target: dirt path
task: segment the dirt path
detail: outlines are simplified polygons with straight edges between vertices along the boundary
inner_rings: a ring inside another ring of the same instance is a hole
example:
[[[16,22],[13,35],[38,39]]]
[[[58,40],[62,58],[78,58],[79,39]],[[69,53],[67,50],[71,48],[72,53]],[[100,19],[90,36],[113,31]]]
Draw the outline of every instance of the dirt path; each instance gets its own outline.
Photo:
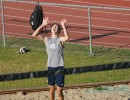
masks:
[[[119,85],[117,86],[105,86],[94,88],[84,88],[70,89],[64,90],[64,94],[65,100],[130,100],[130,87],[126,85]],[[26,94],[23,94],[23,92],[19,92],[15,94],[8,94],[0,95],[0,100],[49,100],[49,91],[44,91],[40,92],[34,92]],[[57,100],[57,94],[56,96],[56,100]]]

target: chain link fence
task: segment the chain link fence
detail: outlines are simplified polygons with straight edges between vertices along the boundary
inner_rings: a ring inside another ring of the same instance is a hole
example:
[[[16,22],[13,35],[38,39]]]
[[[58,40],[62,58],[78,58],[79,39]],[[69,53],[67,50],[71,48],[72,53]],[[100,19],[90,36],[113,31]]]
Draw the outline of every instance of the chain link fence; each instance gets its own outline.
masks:
[[[70,36],[70,39],[67,44],[65,52],[66,51],[67,51],[71,53],[77,53],[81,54],[83,53],[87,55],[88,54],[94,55],[97,54],[104,54],[114,49],[118,49],[118,51],[122,51],[119,53],[123,53],[122,49],[127,51],[128,50],[129,52],[129,23],[129,14],[130,10],[129,9],[121,8],[101,7],[93,6],[84,6],[78,5],[64,4],[48,3],[40,2],[40,4],[43,8],[44,12],[44,15],[49,17],[51,19],[51,23],[55,22],[59,23],[62,18],[67,18],[68,22],[66,26]],[[29,23],[29,19],[32,12],[37,2],[14,1],[10,1],[9,0],[5,1],[1,1],[1,35],[4,39],[0,42],[5,46],[26,46],[30,48],[33,48],[35,43],[23,42],[23,41],[19,44],[20,40],[30,41],[32,40],[30,35],[29,34],[33,33],[33,31]],[[47,30],[50,30],[49,26]],[[23,6],[18,6],[18,5],[22,5]],[[20,38],[24,38],[25,39],[20,39]],[[48,35],[50,35],[49,32]]]
[[[65,44],[65,51],[64,49],[66,59],[65,61],[67,67],[84,66],[89,66],[103,64],[107,64],[121,62],[130,62],[130,31],[129,26],[130,28],[130,22],[129,18],[130,14],[130,8],[114,8],[110,7],[92,6],[88,6],[68,4],[63,4],[44,2],[38,2],[42,6],[44,15],[49,17],[50,21],[50,24],[55,22],[60,23],[61,18],[66,18],[67,20],[66,28],[71,38]],[[45,52],[45,45],[41,41],[33,39],[31,35],[34,31],[33,31],[29,22],[30,15],[31,15],[37,2],[28,1],[12,0],[1,0],[0,21],[1,21],[0,26],[0,45],[3,51],[7,48],[13,48],[16,52],[21,47],[26,47],[32,51],[40,51]],[[91,73],[93,75],[87,76],[92,79],[88,82],[95,82],[96,79],[100,77],[99,73],[96,77]],[[104,77],[109,77],[110,72],[106,72],[106,73],[102,79],[96,81],[103,81]],[[16,59],[20,59],[19,63],[15,65],[19,66],[22,60],[19,55]],[[127,75],[129,71],[125,71],[122,75],[126,75],[120,79],[123,79]],[[43,65],[39,68],[35,69],[32,71],[38,70],[42,70]],[[7,73],[13,73],[14,71],[8,69]],[[15,63],[12,58],[12,62],[7,62],[12,66],[14,66],[10,64]],[[5,54],[3,54],[3,60],[7,59],[7,56],[5,59]],[[117,78],[114,72],[114,77],[111,81]],[[47,27],[48,32],[50,31],[50,26]],[[42,64],[36,63],[38,65],[34,64],[34,67]],[[33,61],[28,62],[24,62],[32,64]],[[7,67],[9,65],[3,64],[3,66]],[[28,67],[26,71],[31,71]],[[45,33],[49,36],[50,36],[50,33]],[[75,81],[75,76],[72,76]],[[19,69],[20,70],[25,71],[24,69]],[[17,69],[15,73],[19,72]],[[20,68],[23,66],[24,65],[20,65]],[[71,85],[71,82],[67,84]],[[63,32],[60,34],[63,35]],[[4,74],[6,73],[1,73]]]
[[[40,2],[39,4],[43,7],[44,15],[49,17],[51,19],[51,23],[55,22],[59,23],[62,18],[67,18],[68,22],[66,26],[70,36],[70,40],[68,41],[65,52],[66,51],[73,53],[77,53],[81,54],[83,53],[87,55],[88,54],[94,55],[97,54],[104,54],[109,51],[113,49],[117,49],[123,53],[122,48],[124,51],[124,49],[129,51],[129,23],[129,15],[130,9],[122,8],[101,7],[93,6],[84,6],[78,5],[64,4],[48,3]],[[33,31],[29,23],[29,19],[32,12],[37,2],[13,1],[8,0],[6,1],[1,1],[1,35],[4,39],[0,42],[5,46],[26,46],[30,48],[33,48],[35,43],[23,42],[19,43],[20,41],[21,40],[30,41],[32,40],[30,35],[29,34],[33,33]],[[47,30],[50,30],[49,26]],[[16,40],[19,41],[19,42],[15,42]],[[18,6],[18,5],[22,5],[23,6]],[[24,38],[25,39],[20,39],[20,38]],[[50,35],[49,32],[48,35]]]

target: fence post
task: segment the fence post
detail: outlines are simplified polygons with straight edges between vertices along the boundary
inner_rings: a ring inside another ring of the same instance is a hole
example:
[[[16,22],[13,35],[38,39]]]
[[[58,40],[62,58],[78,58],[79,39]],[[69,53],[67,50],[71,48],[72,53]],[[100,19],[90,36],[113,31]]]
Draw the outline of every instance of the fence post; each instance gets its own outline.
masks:
[[[2,27],[3,39],[3,45],[5,48],[5,41],[6,43],[5,38],[5,32],[4,19],[4,6],[3,1],[5,0],[1,0],[1,10],[2,22]]]
[[[92,50],[92,38],[91,25],[91,8],[92,7],[88,6],[88,28],[89,36],[90,48],[90,55],[93,55]]]

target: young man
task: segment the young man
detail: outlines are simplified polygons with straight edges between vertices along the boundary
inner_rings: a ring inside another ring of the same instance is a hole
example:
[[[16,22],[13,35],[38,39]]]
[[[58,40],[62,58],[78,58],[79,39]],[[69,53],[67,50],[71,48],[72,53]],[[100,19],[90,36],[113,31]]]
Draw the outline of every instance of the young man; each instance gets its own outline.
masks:
[[[48,67],[48,72],[51,72],[63,69],[64,67],[63,49],[63,43],[67,41],[69,38],[69,36],[66,29],[65,24],[67,20],[65,19],[61,20],[61,22],[60,22],[63,29],[64,35],[64,36],[59,37],[58,35],[60,34],[61,30],[61,29],[60,25],[56,23],[52,24],[51,31],[51,37],[47,37],[43,38],[40,36],[38,36],[38,33],[45,27],[49,24],[49,22],[48,17],[44,18],[43,17],[43,21],[42,23],[36,30],[32,35],[33,37],[37,37],[39,39],[44,41],[46,46],[46,49],[48,57],[47,65]],[[62,74],[58,74],[56,75],[49,75],[48,78],[48,82],[50,90],[50,100],[54,100],[55,98],[55,85],[56,83],[57,87],[58,100],[64,100],[63,90],[64,84],[64,75]]]

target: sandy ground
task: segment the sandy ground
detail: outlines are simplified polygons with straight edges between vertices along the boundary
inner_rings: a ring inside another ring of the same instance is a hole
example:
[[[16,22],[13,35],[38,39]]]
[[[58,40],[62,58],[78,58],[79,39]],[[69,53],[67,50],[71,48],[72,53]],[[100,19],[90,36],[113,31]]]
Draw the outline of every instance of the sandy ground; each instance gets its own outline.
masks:
[[[123,85],[119,86],[115,86],[117,87],[109,86],[105,86],[101,88],[84,88],[70,89],[64,90],[64,94],[65,100],[130,100],[130,87],[126,85]],[[0,95],[0,100],[49,100],[49,91],[44,91],[40,92],[33,92],[25,94],[22,93],[24,92],[19,92],[15,94],[8,94]],[[57,94],[56,96],[56,100],[58,100],[57,98]]]

